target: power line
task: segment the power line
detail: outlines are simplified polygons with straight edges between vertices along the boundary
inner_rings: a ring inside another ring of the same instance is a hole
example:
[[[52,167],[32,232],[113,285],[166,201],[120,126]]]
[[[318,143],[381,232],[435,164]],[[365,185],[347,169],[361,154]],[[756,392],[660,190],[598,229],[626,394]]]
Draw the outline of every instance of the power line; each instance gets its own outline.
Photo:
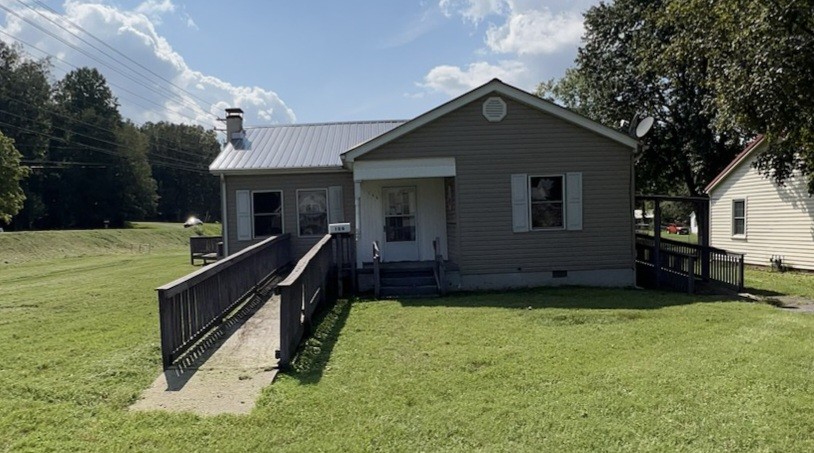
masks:
[[[151,90],[154,88],[131,75],[115,67],[100,59],[81,48],[67,41],[33,21],[19,14],[10,8],[0,4],[1,9],[34,27],[54,39],[86,56],[96,62],[108,68],[129,80],[142,86],[147,89]],[[171,97],[176,97],[181,100],[178,105],[187,104],[187,108],[192,109],[190,105],[217,119],[217,116],[207,112],[201,106],[186,99],[158,85],[153,82],[152,85],[169,93]]]
[[[97,125],[86,122],[72,116],[60,113],[42,106],[33,106],[42,111],[59,116],[68,120],[91,127],[98,130],[110,133],[115,135],[116,131]],[[188,155],[198,158],[204,158],[205,156],[191,152],[168,146],[164,146],[166,150]],[[25,117],[0,109],[0,112],[2,112],[16,117],[25,119]],[[19,104],[26,104],[28,103],[9,96],[8,99]],[[190,161],[185,161],[185,163],[196,165],[200,162]],[[98,137],[86,136],[86,137],[99,140]],[[77,135],[82,135],[84,134],[77,133]],[[157,139],[159,137],[155,136],[153,137]],[[156,155],[160,153],[152,153]]]
[[[197,99],[206,104],[213,104],[213,102],[208,100],[203,99],[183,88],[177,85],[171,81],[156,73],[152,70],[133,59],[94,35],[79,25],[69,19],[68,19],[49,6],[38,0],[34,0],[35,3],[50,11],[56,15],[62,20],[72,25],[103,45],[134,64],[145,70],[154,76],[164,81],[192,97]],[[22,0],[18,0],[18,2],[25,4]],[[45,16],[38,12],[41,16],[45,17]],[[63,27],[66,31],[70,31]]]
[[[158,161],[153,161],[152,165],[160,166],[204,174],[209,172],[200,167],[194,167],[166,162]],[[61,137],[57,137],[53,135],[33,130],[20,126],[0,121],[0,125],[4,125],[8,127],[12,127],[20,131],[41,135],[50,139],[60,141],[68,145],[72,144]],[[128,158],[127,157],[117,152],[85,144],[79,144],[86,150],[94,151],[124,159]]]
[[[39,52],[49,58],[53,58],[75,69],[80,69],[79,67],[71,63],[56,55],[54,55],[30,43],[12,35],[0,29],[0,33],[23,45],[38,51]],[[164,106],[152,100],[138,94],[113,82],[108,82],[109,85],[116,87],[123,91],[146,101],[179,116],[190,120],[196,123],[200,123],[200,120],[186,115],[178,111],[168,109]],[[129,101],[145,109],[145,111],[155,113],[160,115],[163,113],[158,111],[149,109],[143,105],[131,100]],[[217,127],[213,122],[207,125],[203,125],[207,129]]]
[[[90,135],[79,132],[63,127],[56,125],[51,126],[62,130],[67,133],[86,138],[117,147],[123,146],[123,144],[116,142],[114,142]],[[149,154],[154,154],[161,158],[178,162],[180,164],[188,165],[194,167],[199,165],[199,162],[188,161],[170,156],[157,153],[148,153]],[[2,113],[22,119],[26,119],[26,117],[10,112],[6,110],[0,109],[0,113]],[[115,135],[115,132],[111,130],[80,121],[80,122]],[[63,115],[59,115],[70,119],[72,118]]]

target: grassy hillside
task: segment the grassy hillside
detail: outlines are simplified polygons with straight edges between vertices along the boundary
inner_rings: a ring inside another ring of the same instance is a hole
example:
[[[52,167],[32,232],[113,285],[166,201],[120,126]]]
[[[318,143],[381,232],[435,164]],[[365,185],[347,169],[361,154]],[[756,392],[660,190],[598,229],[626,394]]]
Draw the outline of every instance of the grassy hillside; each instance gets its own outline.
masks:
[[[186,229],[180,224],[149,222],[140,222],[127,229],[75,230],[52,231],[16,232],[0,233],[0,266],[26,262],[68,257],[97,256],[116,254],[139,254],[154,253],[158,251],[181,250],[188,246],[188,238],[198,233],[192,228]],[[203,233],[208,235],[220,235],[220,225],[204,225]]]

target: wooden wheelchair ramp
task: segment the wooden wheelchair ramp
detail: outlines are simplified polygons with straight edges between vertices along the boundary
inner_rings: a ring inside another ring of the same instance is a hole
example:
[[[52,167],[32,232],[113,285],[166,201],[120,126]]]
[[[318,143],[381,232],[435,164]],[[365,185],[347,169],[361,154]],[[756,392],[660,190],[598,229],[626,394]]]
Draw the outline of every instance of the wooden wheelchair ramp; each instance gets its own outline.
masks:
[[[200,415],[245,414],[252,410],[263,389],[271,384],[278,371],[276,353],[280,348],[280,295],[269,295],[249,304],[238,312],[217,331],[202,341],[186,358],[166,369],[129,409],[137,411],[160,410],[178,412],[192,412]]]

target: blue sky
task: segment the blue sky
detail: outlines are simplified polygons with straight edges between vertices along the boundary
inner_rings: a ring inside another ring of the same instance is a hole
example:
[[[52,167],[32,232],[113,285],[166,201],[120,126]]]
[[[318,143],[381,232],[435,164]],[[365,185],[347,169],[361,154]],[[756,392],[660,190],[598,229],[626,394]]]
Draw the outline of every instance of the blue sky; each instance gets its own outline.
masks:
[[[572,64],[582,33],[582,11],[599,2],[592,0],[462,0],[384,1],[113,0],[107,1],[0,0],[0,4],[13,12],[0,10],[0,40],[24,43],[25,50],[35,57],[51,55],[55,78],[76,66],[96,66],[108,79],[121,104],[122,113],[137,122],[166,120],[211,126],[227,105],[244,108],[248,125],[279,123],[411,118],[495,77],[530,91],[541,81],[559,76]],[[138,66],[84,34],[77,25],[136,62]],[[120,61],[114,61],[79,39],[78,35]],[[59,40],[40,31],[34,23],[58,36]]]

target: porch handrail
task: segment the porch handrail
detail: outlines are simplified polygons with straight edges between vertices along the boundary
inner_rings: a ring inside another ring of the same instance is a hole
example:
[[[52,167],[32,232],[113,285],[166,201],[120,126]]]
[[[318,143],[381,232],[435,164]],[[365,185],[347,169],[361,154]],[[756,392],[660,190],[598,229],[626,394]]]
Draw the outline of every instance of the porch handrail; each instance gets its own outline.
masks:
[[[332,248],[330,244],[332,236],[326,233],[297,263],[287,278],[278,284],[281,299],[280,312],[280,345],[279,358],[281,367],[285,367],[290,364],[304,334],[305,330],[317,308],[328,299],[327,288],[331,272],[335,267]]]
[[[157,288],[161,336],[162,362],[165,369],[186,352],[202,337],[223,320],[225,316],[248,297],[274,273],[289,265],[291,258],[289,233],[271,237],[204,268]]]
[[[374,289],[374,294],[376,298],[379,298],[381,293],[380,264],[381,262],[381,256],[378,241],[373,241],[372,246],[373,269]]]
[[[446,266],[444,262],[443,255],[441,251],[441,245],[440,238],[436,237],[433,241],[434,257],[434,265],[433,270],[437,288],[439,292],[442,296],[446,294],[446,283],[445,270]]]

